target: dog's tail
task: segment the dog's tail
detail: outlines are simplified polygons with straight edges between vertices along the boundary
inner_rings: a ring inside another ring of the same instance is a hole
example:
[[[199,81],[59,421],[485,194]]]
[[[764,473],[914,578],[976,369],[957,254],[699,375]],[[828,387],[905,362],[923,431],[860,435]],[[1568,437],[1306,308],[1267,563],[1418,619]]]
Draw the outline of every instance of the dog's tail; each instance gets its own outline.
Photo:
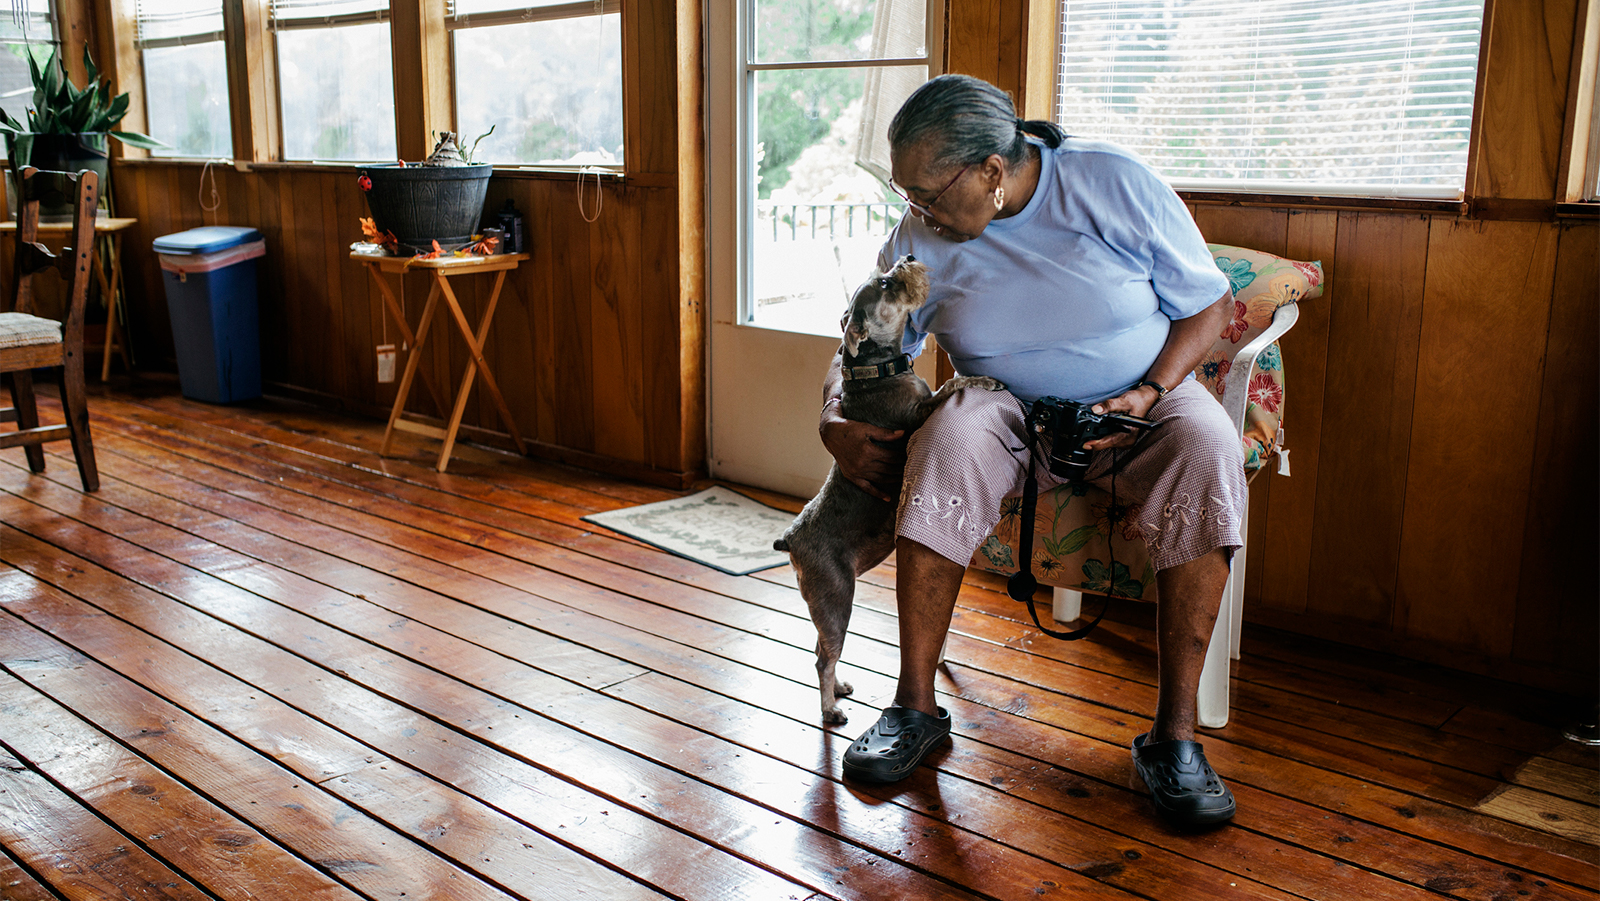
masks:
[[[782,552],[789,552],[789,546],[786,538],[779,538],[773,542],[773,549]]]

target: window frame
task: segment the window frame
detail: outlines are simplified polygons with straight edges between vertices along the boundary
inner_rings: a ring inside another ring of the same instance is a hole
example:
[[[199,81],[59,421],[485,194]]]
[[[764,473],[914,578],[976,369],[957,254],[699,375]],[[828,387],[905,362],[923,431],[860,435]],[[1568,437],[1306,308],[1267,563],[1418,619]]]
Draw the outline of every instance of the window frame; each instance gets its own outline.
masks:
[[[1600,198],[1600,0],[1585,0],[1580,5],[1580,15],[1569,79],[1567,109],[1560,163],[1560,183],[1557,189],[1557,201],[1563,204],[1574,204],[1593,213]]]
[[[1183,200],[1194,203],[1341,210],[1377,209],[1467,214],[1471,209],[1476,175],[1482,107],[1483,79],[1493,2],[1485,6],[1476,46],[1477,68],[1467,135],[1467,155],[1460,196],[1455,198],[1359,193],[1334,186],[1308,185],[1303,190],[1298,186],[1274,182],[1252,186],[1242,181],[1237,188],[1228,185],[1195,183],[1161,173]],[[1064,26],[1070,0],[1057,0],[1053,33],[1049,42],[1053,64],[1050,68],[1048,114],[1050,120],[1059,123]]]
[[[229,66],[230,49],[226,20],[218,31],[151,39],[141,38],[138,33],[138,20],[136,15],[132,23],[134,31],[133,47],[138,60],[138,78],[141,95],[138,101],[145,121],[149,120],[148,100],[150,93],[148,85],[148,74],[145,65],[145,50],[199,45],[205,43],[222,42],[224,55],[224,72]],[[233,131],[237,126],[237,118],[232,109],[235,98],[226,83],[222,88],[229,98],[229,147],[237,147],[237,141]],[[158,156],[147,149],[146,153],[150,158],[165,160],[206,160],[212,157],[185,155]],[[136,10],[138,0],[134,0]]]
[[[623,16],[623,0],[575,0],[571,2],[470,14],[456,13],[454,0],[442,0],[445,7],[446,54],[445,65],[448,71],[448,110],[453,129],[459,126],[458,87],[456,82],[455,35],[457,31],[562,19],[597,17],[607,15]],[[623,93],[622,118],[623,159],[618,165],[566,164],[493,163],[497,174],[509,172],[598,175],[602,177],[626,178],[630,163],[627,148],[629,139],[626,68],[627,35],[623,21],[622,47],[624,71],[620,87]]]
[[[400,91],[395,76],[398,71],[393,52],[395,43],[394,24],[394,0],[386,0],[383,8],[372,11],[293,19],[286,24],[279,24],[272,8],[273,0],[257,0],[263,9],[266,32],[266,43],[270,49],[270,62],[273,92],[272,103],[276,124],[285,121],[280,73],[279,46],[278,35],[284,31],[320,30],[380,23],[388,25],[391,48],[391,89],[394,93],[397,112],[394,130],[396,153],[403,159],[398,113]],[[361,160],[290,159],[285,143],[285,130],[279,125],[274,134],[273,159],[286,163],[313,166],[333,164],[357,165],[371,161]]]
[[[753,160],[758,136],[755,131],[756,77],[763,73],[834,69],[926,66],[929,79],[945,72],[946,0],[925,0],[924,56],[802,61],[757,61],[753,52],[756,23],[748,8],[754,0],[729,0],[735,13],[722,21],[713,13],[709,31],[707,127],[708,216],[709,276],[717,296],[732,295],[732,323],[737,327],[778,333],[805,334],[754,322],[754,265],[755,193]],[[733,172],[733,179],[717,178],[718,173]],[[733,215],[718,214],[732,203]]]

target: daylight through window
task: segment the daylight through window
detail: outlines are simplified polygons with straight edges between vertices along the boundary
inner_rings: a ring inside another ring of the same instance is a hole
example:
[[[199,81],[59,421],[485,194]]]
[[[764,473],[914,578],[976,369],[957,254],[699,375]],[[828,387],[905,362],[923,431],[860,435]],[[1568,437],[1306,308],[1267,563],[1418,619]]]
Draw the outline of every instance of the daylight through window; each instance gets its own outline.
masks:
[[[232,157],[232,147],[223,20],[220,0],[138,0],[136,13],[137,45],[142,61],[148,134],[170,147],[151,151],[156,156]]]
[[[271,0],[271,26],[275,37],[283,153],[286,160],[345,160],[368,161],[396,159],[395,115],[388,0]]]
[[[886,187],[889,163],[885,136],[889,120],[910,93],[930,76],[927,0],[746,0],[746,19],[751,23],[744,52],[744,91],[752,116],[744,150],[753,184],[748,185],[747,232],[747,322],[770,328],[838,336],[838,315],[863,277],[872,271],[885,236],[904,213],[904,203]]]
[[[32,105],[32,83],[27,59],[30,52],[41,66],[49,56],[56,40],[49,0],[14,0],[9,10],[0,13],[0,107],[18,121],[25,121],[26,109]]]
[[[454,96],[459,130],[468,149],[477,138],[494,128],[479,144],[474,157],[477,161],[544,166],[597,166],[621,168],[623,160],[621,21],[619,0],[560,3],[531,3],[527,0],[453,0],[446,11],[453,39]]]
[[[1091,0],[1065,0],[1062,15],[1058,120],[1071,135],[1116,141],[1139,152],[1178,187],[1264,193],[1330,193],[1368,196],[1458,198],[1463,193],[1483,8],[1479,0]]]

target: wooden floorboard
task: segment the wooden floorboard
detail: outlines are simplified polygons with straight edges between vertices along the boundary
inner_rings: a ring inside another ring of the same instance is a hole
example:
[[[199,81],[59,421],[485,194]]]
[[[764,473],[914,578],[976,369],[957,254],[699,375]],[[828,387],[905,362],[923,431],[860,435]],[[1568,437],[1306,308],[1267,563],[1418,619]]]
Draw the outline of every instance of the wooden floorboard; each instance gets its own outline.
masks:
[[[1125,750],[1155,705],[1154,651],[1147,607],[1121,611],[1089,640],[1065,646],[1041,636],[993,577],[972,573],[964,586],[939,687],[955,721],[955,741],[902,785],[866,788],[840,781],[838,755],[892,693],[896,661],[892,563],[864,576],[841,675],[858,687],[843,728],[818,722],[811,649],[815,636],[788,567],[734,578],[587,525],[581,515],[676,496],[673,492],[467,446],[445,475],[431,468],[436,443],[403,436],[395,458],[376,457],[382,426],[280,401],[222,408],[151,391],[102,394],[91,404],[103,490],[82,495],[67,445],[54,445],[46,474],[30,474],[20,451],[0,452],[0,808],[0,898],[158,897],[471,898],[926,898],[1579,899],[1597,894],[1596,753],[1560,742],[1558,724],[1572,700],[1361,651],[1247,627],[1244,659],[1236,664],[1231,725],[1201,737],[1241,804],[1234,825],[1197,835],[1173,831],[1155,817]],[[749,492],[791,510],[800,500]]]

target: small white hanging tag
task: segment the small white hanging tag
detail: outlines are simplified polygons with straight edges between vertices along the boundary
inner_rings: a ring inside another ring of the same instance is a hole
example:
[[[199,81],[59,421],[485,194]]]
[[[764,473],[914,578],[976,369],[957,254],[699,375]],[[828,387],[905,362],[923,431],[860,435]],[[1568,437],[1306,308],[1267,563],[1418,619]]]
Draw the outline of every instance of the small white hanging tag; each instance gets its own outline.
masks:
[[[1279,458],[1279,462],[1277,472],[1278,475],[1287,477],[1291,475],[1289,456],[1289,449],[1281,447],[1277,451]]]
[[[396,362],[396,349],[394,344],[383,344],[377,346],[377,383],[391,383],[395,380]]]

